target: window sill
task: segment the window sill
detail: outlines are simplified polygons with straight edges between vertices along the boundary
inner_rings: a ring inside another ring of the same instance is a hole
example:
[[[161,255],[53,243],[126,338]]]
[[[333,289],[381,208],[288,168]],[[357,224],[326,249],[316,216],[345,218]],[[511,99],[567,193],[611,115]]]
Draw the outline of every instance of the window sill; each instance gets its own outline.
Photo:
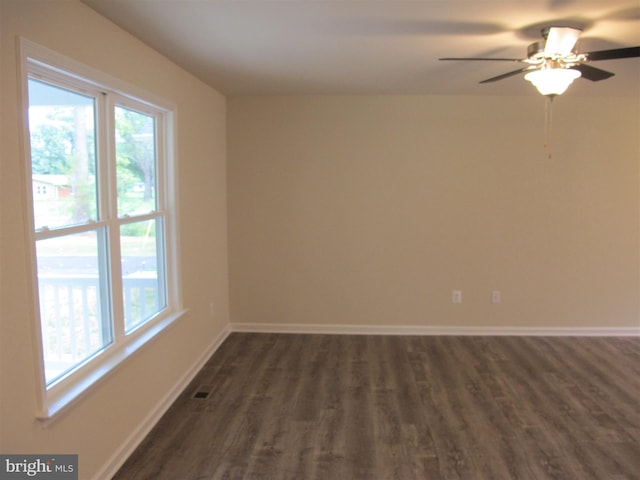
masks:
[[[45,429],[101,383],[106,378],[144,346],[152,343],[158,336],[186,313],[187,309],[181,309],[151,323],[145,328],[143,327],[133,334],[130,342],[113,351],[108,350],[102,353],[103,358],[96,358],[96,365],[83,374],[78,373],[77,378],[69,382],[55,397],[48,392],[45,395],[45,406],[35,415]]]

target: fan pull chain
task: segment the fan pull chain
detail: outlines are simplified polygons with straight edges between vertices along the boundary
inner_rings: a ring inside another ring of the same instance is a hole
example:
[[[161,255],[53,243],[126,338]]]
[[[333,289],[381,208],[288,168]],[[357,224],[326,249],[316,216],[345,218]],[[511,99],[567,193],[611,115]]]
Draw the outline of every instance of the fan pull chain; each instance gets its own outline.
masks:
[[[548,150],[548,159],[552,158],[551,145],[552,128],[553,106],[553,95],[547,95],[545,102],[545,130],[544,137],[545,135],[544,144],[544,148]]]

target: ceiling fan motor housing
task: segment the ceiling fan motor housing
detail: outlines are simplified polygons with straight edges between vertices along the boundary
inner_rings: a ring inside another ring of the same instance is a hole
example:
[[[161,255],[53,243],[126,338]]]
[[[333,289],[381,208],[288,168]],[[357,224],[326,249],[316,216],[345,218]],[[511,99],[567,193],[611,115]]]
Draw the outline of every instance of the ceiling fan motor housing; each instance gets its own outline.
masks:
[[[545,42],[534,42],[528,46],[527,51],[527,58],[532,59],[543,58],[544,54],[544,50]]]

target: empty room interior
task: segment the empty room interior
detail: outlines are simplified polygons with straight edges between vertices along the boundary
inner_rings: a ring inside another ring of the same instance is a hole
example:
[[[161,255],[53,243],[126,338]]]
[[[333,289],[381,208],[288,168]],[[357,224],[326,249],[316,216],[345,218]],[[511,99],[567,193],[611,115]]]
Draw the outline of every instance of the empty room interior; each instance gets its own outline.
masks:
[[[1,122],[0,456],[30,456],[77,455],[76,478],[85,479],[614,479],[640,479],[640,59],[640,5],[637,0],[240,1],[226,0],[0,0]],[[545,84],[547,74],[564,77],[564,86]]]

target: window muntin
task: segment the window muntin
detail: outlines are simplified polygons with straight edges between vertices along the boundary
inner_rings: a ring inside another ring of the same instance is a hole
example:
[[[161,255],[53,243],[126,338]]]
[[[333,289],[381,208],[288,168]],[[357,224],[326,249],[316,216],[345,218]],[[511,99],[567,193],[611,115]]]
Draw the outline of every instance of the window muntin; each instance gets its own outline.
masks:
[[[102,376],[177,317],[180,312],[178,282],[166,272],[176,273],[174,234],[166,229],[174,223],[167,201],[172,201],[173,187],[164,175],[166,169],[173,170],[168,161],[172,113],[147,101],[135,98],[124,90],[115,91],[93,81],[86,82],[76,74],[67,74],[58,66],[51,68],[41,61],[25,57],[26,74],[25,83],[28,135],[30,182],[37,297],[43,380],[42,418],[47,418]]]

